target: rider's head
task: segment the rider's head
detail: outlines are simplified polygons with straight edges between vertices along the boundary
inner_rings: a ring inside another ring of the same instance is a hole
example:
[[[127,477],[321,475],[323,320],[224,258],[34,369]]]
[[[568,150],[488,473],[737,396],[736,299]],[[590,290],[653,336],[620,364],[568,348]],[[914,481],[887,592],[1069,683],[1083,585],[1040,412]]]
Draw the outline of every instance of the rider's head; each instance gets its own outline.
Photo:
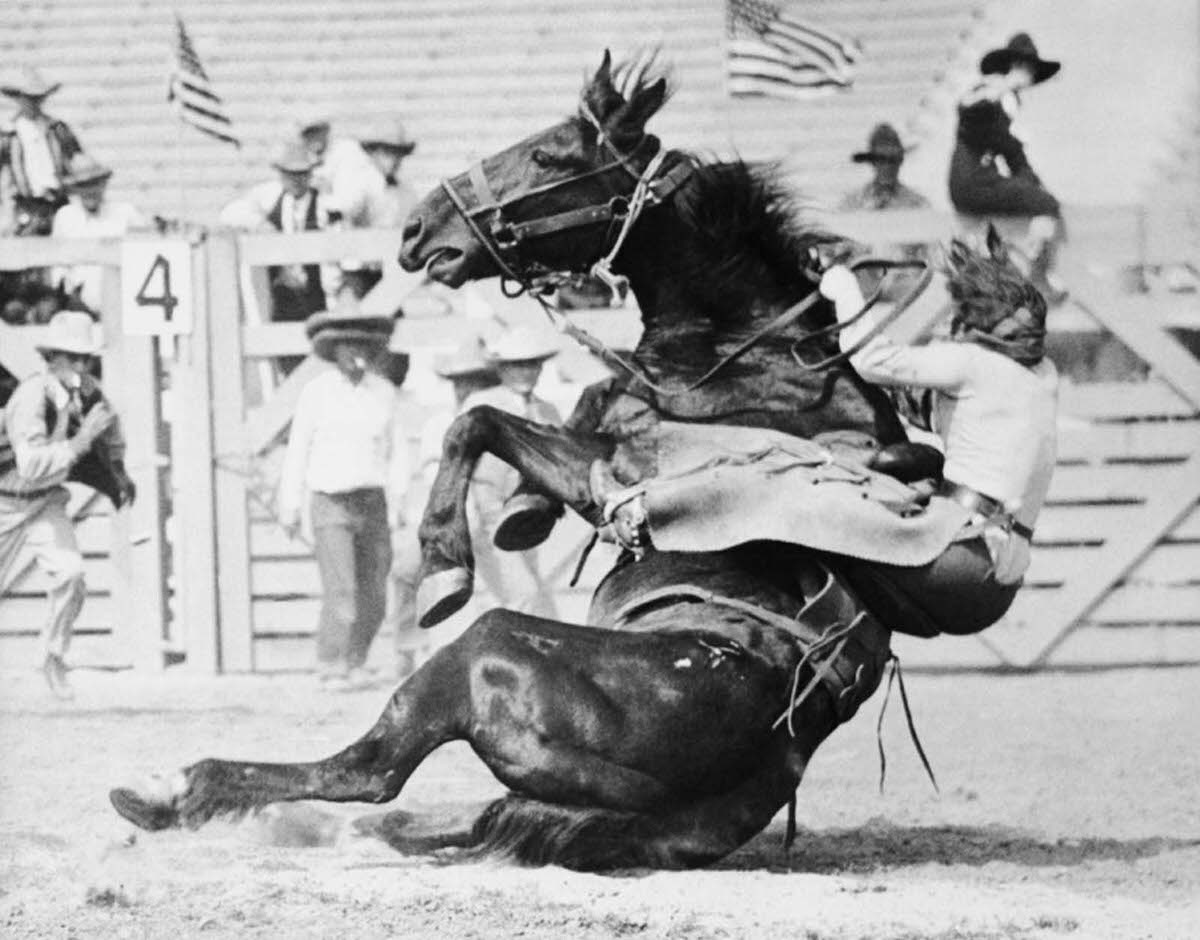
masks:
[[[995,230],[989,226],[986,253],[977,252],[961,241],[954,239],[947,254],[944,266],[949,292],[953,302],[952,335],[958,339],[977,343],[1027,366],[1036,365],[1044,356],[1046,303],[1040,292],[1010,261],[1006,249]]]

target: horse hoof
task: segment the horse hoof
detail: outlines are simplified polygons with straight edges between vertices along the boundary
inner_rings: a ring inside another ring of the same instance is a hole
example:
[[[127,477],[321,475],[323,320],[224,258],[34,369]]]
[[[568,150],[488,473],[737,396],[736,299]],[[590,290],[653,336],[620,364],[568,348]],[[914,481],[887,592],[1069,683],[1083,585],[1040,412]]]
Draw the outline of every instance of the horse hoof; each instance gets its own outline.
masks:
[[[502,516],[493,536],[494,546],[506,551],[522,551],[536,547],[547,539],[561,514],[561,507],[545,495],[533,493],[523,493],[510,498],[505,505]]]
[[[471,572],[464,568],[459,567],[445,570],[426,576],[420,583],[417,590],[417,608],[419,615],[418,623],[421,628],[430,628],[441,622],[462,608],[468,602],[473,590],[473,577]]]
[[[172,827],[177,821],[176,813],[171,804],[145,798],[131,789],[125,788],[118,788],[110,791],[110,801],[115,810],[124,818],[140,828],[149,831],[157,831]]]

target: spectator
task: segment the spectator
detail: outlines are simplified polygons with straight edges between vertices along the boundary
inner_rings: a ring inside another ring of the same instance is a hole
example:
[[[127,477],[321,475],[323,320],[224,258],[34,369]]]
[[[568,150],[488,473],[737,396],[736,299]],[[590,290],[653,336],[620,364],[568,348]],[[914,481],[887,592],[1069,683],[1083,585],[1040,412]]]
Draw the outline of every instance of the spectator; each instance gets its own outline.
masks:
[[[1045,187],[1027,159],[1024,145],[1012,128],[1020,106],[1022,92],[1058,74],[1062,63],[1042,59],[1028,33],[1012,35],[1006,46],[987,52],[980,61],[981,81],[959,102],[957,135],[949,173],[949,194],[956,211],[977,216],[1022,216],[1031,218],[1027,243],[1020,247],[1030,260],[1029,275],[1051,304],[1065,300],[1065,292],[1050,277],[1057,249],[1064,236],[1059,202]]]
[[[18,235],[49,235],[55,212],[67,202],[63,181],[69,161],[82,150],[76,135],[65,122],[47,115],[43,109],[44,100],[61,87],[60,83],[49,83],[36,68],[28,67],[6,73],[0,80],[0,92],[16,103],[18,111],[9,123],[0,129],[0,176],[7,174],[7,189],[12,198],[11,217],[0,223],[0,233]]]
[[[343,206],[343,221],[350,228],[401,228],[418,197],[414,189],[400,178],[399,173],[402,162],[417,147],[400,120],[396,119],[372,128],[359,138],[359,144],[373,168],[358,175],[359,192],[351,203]],[[382,265],[378,262],[344,262],[342,266],[342,284],[352,290],[355,296],[361,298],[382,278]]]
[[[39,349],[47,361],[47,370],[21,381],[5,406],[0,427],[0,594],[19,572],[17,562],[29,552],[52,580],[49,591],[50,613],[44,633],[43,674],[52,692],[61,699],[73,697],[65,657],[86,595],[83,562],[66,508],[69,494],[64,484],[68,479],[82,481],[107,494],[117,508],[132,501],[136,491],[123,466],[123,446],[116,417],[93,377],[95,358],[100,350],[92,318],[82,311],[62,311],[53,316]]]
[[[536,551],[508,552],[498,550],[493,543],[493,536],[502,516],[505,501],[518,485],[519,473],[492,455],[484,455],[480,460],[470,485],[469,519],[475,542],[476,572],[499,605],[511,609],[550,618],[557,617],[556,602],[550,590],[542,581]],[[508,331],[487,348],[488,360],[495,366],[501,385],[472,393],[462,404],[463,412],[477,405],[488,405],[542,424],[561,425],[562,419],[555,407],[533,393],[545,362],[559,352],[553,337],[529,328],[517,328]]]
[[[278,179],[258,184],[224,207],[220,215],[222,224],[245,230],[273,230],[287,233],[325,229],[330,225],[330,212],[325,199],[318,192],[313,183],[313,171],[317,163],[303,147],[294,142],[282,146],[272,165],[278,174]],[[272,304],[272,319],[279,321],[300,321],[326,308],[326,292],[320,265],[295,265],[271,266],[268,270]]]
[[[485,360],[482,345],[477,338],[471,338],[459,346],[452,354],[435,356],[434,371],[453,385],[454,411],[438,411],[427,419],[421,429],[416,471],[408,503],[408,524],[393,530],[393,563],[391,571],[391,604],[389,618],[395,629],[397,665],[397,677],[402,680],[419,667],[429,653],[429,634],[418,628],[415,603],[420,563],[420,548],[417,536],[417,526],[440,462],[443,438],[446,430],[466,398],[474,392],[497,385],[499,379],[493,366]]]
[[[316,355],[336,366],[310,380],[301,391],[292,422],[280,484],[280,520],[290,536],[298,534],[304,491],[309,490],[314,549],[324,592],[317,634],[318,673],[322,689],[341,692],[371,682],[372,675],[365,665],[369,649],[385,615],[388,574],[392,563],[390,528],[400,527],[410,472],[406,440],[399,421],[395,386],[376,372],[394,327],[391,318],[364,314],[352,302],[343,302],[334,310],[313,315],[305,325]]]
[[[878,211],[925,208],[930,205],[926,197],[901,183],[899,177],[906,150],[893,126],[887,123],[876,124],[869,137],[867,150],[855,153],[851,158],[854,162],[871,164],[874,172],[874,178],[860,189],[845,195],[839,207],[843,211]],[[897,301],[908,292],[919,275],[902,271],[887,275],[878,270],[864,272],[863,285],[869,292],[881,288],[881,300]],[[872,245],[872,255],[895,260],[928,258],[928,248],[921,243],[899,244]]]
[[[151,223],[131,203],[108,200],[107,185],[113,171],[84,153],[73,158],[63,182],[71,200],[55,212],[52,235],[65,238],[98,238],[120,236],[131,230],[149,228]],[[95,264],[56,269],[64,290],[78,293],[80,299],[91,311],[99,310],[102,302],[102,286],[103,268]]]
[[[352,217],[360,212],[364,197],[364,179],[370,179],[375,171],[373,165],[358,140],[346,137],[333,138],[330,119],[325,114],[302,112],[295,122],[296,138],[313,163],[313,184],[327,202],[335,219],[353,225]]]
[[[851,159],[855,162],[871,164],[873,171],[873,179],[860,189],[846,195],[838,207],[843,211],[927,208],[930,204],[924,196],[900,182],[900,171],[906,151],[896,130],[889,123],[880,123],[871,131],[867,150],[853,154]]]

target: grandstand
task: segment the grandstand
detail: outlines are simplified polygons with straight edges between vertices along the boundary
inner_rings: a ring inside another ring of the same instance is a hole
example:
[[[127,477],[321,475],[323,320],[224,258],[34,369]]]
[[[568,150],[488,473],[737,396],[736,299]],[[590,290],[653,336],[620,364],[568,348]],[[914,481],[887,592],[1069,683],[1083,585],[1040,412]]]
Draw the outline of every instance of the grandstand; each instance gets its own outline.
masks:
[[[557,118],[605,47],[621,57],[646,44],[659,44],[675,75],[679,94],[654,127],[671,144],[752,158],[785,158],[804,191],[815,199],[834,196],[860,180],[862,169],[847,163],[874,123],[885,118],[919,136],[939,83],[980,21],[985,4],[958,0],[844,0],[836,4],[807,0],[797,5],[809,18],[861,42],[864,54],[854,89],[809,101],[728,98],[724,88],[724,4],[719,0],[583,3],[578,0],[302,0],[284,5],[256,0],[8,0],[0,6],[0,54],[7,63],[36,63],[64,84],[52,108],[76,127],[85,146],[116,169],[112,193],[165,215],[212,221],[217,207],[239,187],[257,179],[297,108],[328,113],[348,132],[377,114],[401,113],[421,143],[406,170],[419,189]],[[218,92],[245,143],[240,152],[179,125],[164,99],[177,9]]]

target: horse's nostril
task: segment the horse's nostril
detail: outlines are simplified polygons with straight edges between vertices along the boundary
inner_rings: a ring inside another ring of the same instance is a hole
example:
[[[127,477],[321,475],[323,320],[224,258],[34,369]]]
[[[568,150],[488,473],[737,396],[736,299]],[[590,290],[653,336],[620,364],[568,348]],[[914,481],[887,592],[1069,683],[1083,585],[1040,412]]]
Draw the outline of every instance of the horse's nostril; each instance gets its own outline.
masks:
[[[420,236],[422,228],[422,223],[420,217],[416,215],[411,215],[405,223],[401,237],[406,241],[414,240]]]

